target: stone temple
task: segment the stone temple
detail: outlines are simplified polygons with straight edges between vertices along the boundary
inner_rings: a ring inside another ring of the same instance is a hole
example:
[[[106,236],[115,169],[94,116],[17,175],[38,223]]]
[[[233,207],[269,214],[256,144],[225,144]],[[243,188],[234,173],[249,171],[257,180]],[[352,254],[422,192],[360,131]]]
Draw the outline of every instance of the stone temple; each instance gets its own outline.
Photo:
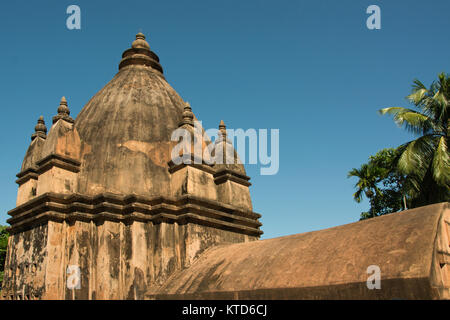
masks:
[[[193,129],[196,118],[191,108],[166,81],[158,56],[151,50],[143,34],[139,33],[131,48],[124,52],[116,76],[89,101],[75,119],[71,117],[67,100],[62,98],[48,133],[43,117],[39,118],[17,178],[18,190],[16,207],[9,212],[10,234],[1,299],[419,299],[450,299],[450,203],[441,203],[328,229],[266,240],[259,240],[261,233],[260,214],[253,212],[249,189],[250,181],[241,162],[211,164],[206,163],[176,164],[170,158],[176,142],[171,140],[172,132],[181,127],[195,134]],[[213,141],[202,137],[202,149],[214,143],[217,150],[224,150],[224,157],[230,153],[230,142],[226,137],[226,126],[220,122],[220,139]],[[368,288],[369,266],[379,266],[381,288]],[[75,273],[77,286],[69,286]]]

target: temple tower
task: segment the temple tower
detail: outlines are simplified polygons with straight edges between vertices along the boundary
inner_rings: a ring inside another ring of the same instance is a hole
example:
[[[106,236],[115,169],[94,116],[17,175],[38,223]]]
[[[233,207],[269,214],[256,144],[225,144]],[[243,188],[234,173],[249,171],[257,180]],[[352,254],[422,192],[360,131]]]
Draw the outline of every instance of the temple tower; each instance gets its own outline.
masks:
[[[170,156],[177,142],[170,139],[174,130],[184,128],[195,135],[194,124],[196,118],[190,105],[182,99],[166,81],[158,56],[152,51],[143,34],[138,33],[130,48],[123,53],[118,72],[113,79],[88,102],[75,119],[71,118],[67,99],[62,98],[48,135],[43,117],[40,117],[18,176],[17,207],[9,212],[10,233],[2,297],[9,299],[143,299],[145,293],[160,286],[173,272],[189,267],[200,254],[213,245],[256,241],[262,233],[259,214],[253,212],[249,189],[249,179],[242,164],[237,161],[230,164],[212,164],[205,161],[175,164]],[[202,149],[215,142],[230,150],[225,134],[214,142],[200,134]],[[221,122],[220,131],[226,133],[225,125]]]

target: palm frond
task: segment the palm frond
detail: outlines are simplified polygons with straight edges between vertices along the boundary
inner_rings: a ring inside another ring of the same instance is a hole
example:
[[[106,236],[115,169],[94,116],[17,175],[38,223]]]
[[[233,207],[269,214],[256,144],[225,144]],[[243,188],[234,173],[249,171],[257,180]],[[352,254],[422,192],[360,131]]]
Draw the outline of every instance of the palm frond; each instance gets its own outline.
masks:
[[[418,79],[414,79],[413,82],[413,86],[412,84],[413,89],[412,92],[415,92],[422,89],[427,89],[425,85],[419,80]]]
[[[448,118],[449,98],[450,100],[449,93],[450,95],[449,88],[450,80],[448,75],[441,73],[439,76],[439,81],[433,81],[433,82],[427,92],[424,96],[420,101],[413,101],[413,99],[410,99],[414,104],[422,110],[422,112],[434,120],[436,127],[442,127],[442,121]]]
[[[443,120],[448,117],[449,102],[445,96],[445,92],[441,88],[433,97],[433,104],[431,104],[433,110],[435,121],[440,123]]]
[[[429,92],[428,89],[424,88],[418,88],[415,90],[413,90],[413,93],[407,96],[407,99],[411,101],[412,103],[416,105],[420,105]]]
[[[450,193],[450,157],[448,148],[450,127],[449,117],[450,85],[450,78],[448,74],[440,73],[437,81],[433,81],[428,89],[420,80],[414,80],[412,87],[412,92],[407,98],[419,111],[398,107],[380,109],[378,113],[392,115],[395,122],[413,133],[422,135],[417,140],[411,141],[397,148],[398,158],[394,158],[399,174],[403,175],[402,189],[406,191],[407,195],[414,205],[428,204],[448,200]]]
[[[354,177],[360,177],[361,174],[359,170],[355,168],[354,168],[348,172],[347,177],[347,178]]]
[[[433,144],[434,135],[425,135],[413,141],[407,143],[398,161],[398,168],[401,173],[407,175],[414,175],[422,179],[431,163],[433,157],[434,143]]]
[[[433,177],[438,184],[442,186],[448,186],[450,183],[450,166],[449,155],[445,137],[440,137],[437,146],[434,156],[433,161]]]
[[[404,125],[407,130],[412,132],[416,134],[426,134],[434,129],[433,121],[428,116],[416,111],[407,108],[399,107],[391,107],[387,108],[379,109],[379,113],[383,115],[386,114],[393,115],[394,120],[399,127]]]
[[[360,189],[356,191],[353,195],[354,200],[358,203],[360,203],[362,199],[362,194],[363,190],[361,189]]]

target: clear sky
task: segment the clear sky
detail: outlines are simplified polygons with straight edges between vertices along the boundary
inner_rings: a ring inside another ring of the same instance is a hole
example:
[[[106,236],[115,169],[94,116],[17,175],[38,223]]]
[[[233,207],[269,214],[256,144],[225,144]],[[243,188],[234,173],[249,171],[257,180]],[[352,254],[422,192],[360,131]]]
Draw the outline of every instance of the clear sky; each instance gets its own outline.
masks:
[[[404,97],[410,92],[412,80],[418,78],[428,85],[441,71],[450,72],[450,18],[450,0],[417,1],[293,0],[261,1],[251,0],[134,1],[41,0],[37,1],[2,1],[0,5],[0,97],[1,117],[0,224],[6,224],[7,211],[15,207],[17,187],[15,180],[39,115],[44,115],[48,128],[63,94],[67,98],[73,117],[117,72],[122,52],[128,48],[139,30],[145,33],[151,48],[160,57],[166,78],[184,100],[188,101],[205,128],[217,127],[222,118],[229,128],[280,129],[280,169],[277,175],[261,177],[258,165],[247,165],[247,172],[252,178],[251,192],[255,211],[262,214],[264,238],[268,238],[320,229],[357,221],[361,212],[367,209],[368,203],[356,204],[352,198],[355,180],[346,178],[348,171],[366,161],[369,156],[386,147],[395,147],[414,137],[395,126],[391,119],[377,115],[378,108],[392,106],[408,106]],[[66,9],[71,3],[81,7],[81,30],[68,30],[66,26]],[[381,30],[369,30],[366,26],[366,8],[373,3],[381,7]]]

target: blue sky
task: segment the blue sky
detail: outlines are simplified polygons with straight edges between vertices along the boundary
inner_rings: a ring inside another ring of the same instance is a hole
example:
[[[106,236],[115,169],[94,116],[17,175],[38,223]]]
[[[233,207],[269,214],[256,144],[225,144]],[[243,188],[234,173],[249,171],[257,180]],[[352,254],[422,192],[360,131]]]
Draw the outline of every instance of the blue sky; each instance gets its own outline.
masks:
[[[352,199],[354,180],[346,178],[348,171],[366,161],[369,156],[386,147],[394,147],[413,138],[410,134],[396,127],[390,118],[379,116],[376,111],[382,107],[408,105],[404,97],[410,92],[412,80],[418,78],[428,85],[441,71],[450,72],[449,5],[449,0],[417,1],[354,1],[349,0],[333,1],[234,1],[133,1],[3,1],[0,6],[0,32],[2,45],[0,52],[0,98],[1,116],[0,224],[5,224],[7,211],[15,207],[17,186],[14,182],[38,118],[42,114],[49,125],[62,95],[66,96],[73,116],[115,75],[123,51],[129,47],[136,33],[141,29],[146,35],[152,50],[159,55],[167,80],[183,98],[191,103],[193,110],[206,128],[216,127],[222,118],[229,128],[280,129],[280,170],[276,176],[260,176],[258,165],[247,165],[247,172],[252,178],[251,192],[255,211],[262,214],[264,238],[274,237],[330,227],[358,220],[360,212],[367,209],[367,203],[357,204]],[[71,3],[81,7],[81,30],[67,30],[66,25],[66,9]],[[366,9],[371,3],[381,7],[381,30],[368,30],[366,26]]]

